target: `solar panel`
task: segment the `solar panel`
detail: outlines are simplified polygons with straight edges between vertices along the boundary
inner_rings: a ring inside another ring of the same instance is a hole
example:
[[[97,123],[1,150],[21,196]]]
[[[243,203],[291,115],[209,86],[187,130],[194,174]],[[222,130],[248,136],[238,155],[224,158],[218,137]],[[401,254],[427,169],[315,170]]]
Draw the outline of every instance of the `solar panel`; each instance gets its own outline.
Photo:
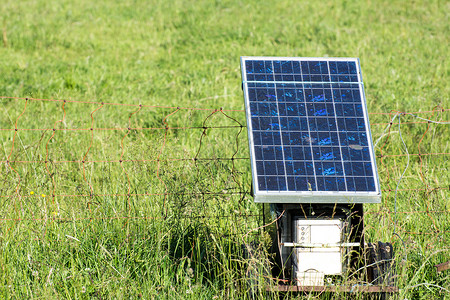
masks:
[[[355,203],[380,202],[381,196],[369,125],[359,61],[357,58],[292,58],[270,57],[241,57],[241,64],[252,168],[254,197],[256,202],[287,203]]]

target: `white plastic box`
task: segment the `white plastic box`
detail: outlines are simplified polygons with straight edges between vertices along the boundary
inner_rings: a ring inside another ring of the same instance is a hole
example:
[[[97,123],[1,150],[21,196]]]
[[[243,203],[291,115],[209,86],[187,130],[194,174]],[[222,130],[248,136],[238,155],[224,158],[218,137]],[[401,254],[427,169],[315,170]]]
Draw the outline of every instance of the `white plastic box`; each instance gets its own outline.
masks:
[[[294,279],[298,285],[323,285],[324,275],[338,275],[342,273],[343,269],[343,247],[337,246],[343,242],[343,222],[337,219],[327,220],[311,220],[295,218],[293,224],[293,238],[295,246],[293,253],[293,265]]]

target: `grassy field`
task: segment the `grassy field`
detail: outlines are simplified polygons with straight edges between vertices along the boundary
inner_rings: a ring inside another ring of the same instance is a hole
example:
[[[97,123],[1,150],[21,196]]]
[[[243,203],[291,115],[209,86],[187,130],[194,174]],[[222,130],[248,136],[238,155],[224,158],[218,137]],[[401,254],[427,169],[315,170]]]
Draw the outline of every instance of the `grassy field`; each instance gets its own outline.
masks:
[[[437,105],[449,109],[449,40],[448,3],[444,1],[198,1],[16,1],[4,0],[0,8],[4,42],[0,46],[0,96],[91,101],[96,103],[60,102],[17,99],[0,99],[0,130],[0,152],[0,298],[97,299],[242,299],[248,297],[248,268],[255,262],[246,260],[241,244],[255,241],[268,246],[271,242],[264,230],[254,230],[271,220],[250,196],[250,176],[244,114],[239,59],[241,55],[360,57],[369,114],[397,110],[409,112],[431,111]],[[366,205],[366,236],[369,241],[391,241],[396,247],[399,299],[449,299],[450,271],[438,273],[433,265],[450,260],[449,165],[448,155],[411,156],[398,193],[393,192],[408,162],[408,156],[378,158],[378,167],[384,196],[382,205]],[[372,133],[378,156],[404,154],[403,138],[409,153],[449,153],[449,124],[427,124],[411,116],[401,116],[390,130],[386,130],[392,116],[371,114]],[[448,111],[418,114],[422,117],[446,121],[450,120]],[[14,133],[16,119],[18,128],[49,129]],[[321,295],[327,298],[345,299],[347,294]],[[261,293],[257,297],[275,298],[277,294]],[[94,127],[114,130],[72,130]],[[314,296],[285,294],[285,298]],[[101,101],[125,105],[100,105]]]

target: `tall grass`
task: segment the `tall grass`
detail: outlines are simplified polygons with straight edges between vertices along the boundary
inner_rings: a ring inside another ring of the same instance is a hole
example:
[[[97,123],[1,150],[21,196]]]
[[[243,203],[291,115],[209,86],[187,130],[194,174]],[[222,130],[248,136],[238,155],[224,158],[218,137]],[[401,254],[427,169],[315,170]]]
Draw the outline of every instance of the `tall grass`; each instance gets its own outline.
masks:
[[[170,160],[185,158],[215,158],[248,157],[246,134],[237,123],[246,125],[243,111],[226,112],[234,121],[219,112],[180,110],[165,120],[170,127],[237,126],[224,129],[213,129],[165,130],[163,119],[177,109],[170,108],[144,108],[130,117],[137,107],[106,105],[93,113],[100,105],[67,103],[65,120],[56,125],[61,129],[90,128],[93,114],[95,128],[124,128],[120,130],[93,131],[92,147],[90,132],[78,131],[47,131],[19,131],[11,156],[15,160],[43,161],[48,156],[52,161],[81,160],[89,149],[88,161],[123,160],[154,160],[121,163],[48,163],[49,170],[41,163],[11,163],[21,179],[4,164],[0,164],[0,195],[15,195],[16,186],[25,198],[0,198],[0,294],[2,298],[131,298],[241,299],[248,297],[313,297],[309,295],[268,293],[250,286],[267,284],[265,260],[272,241],[263,230],[252,230],[271,220],[249,195],[251,179],[247,160]],[[417,1],[405,4],[401,1],[326,2],[308,1],[198,1],[194,4],[188,1],[6,1],[0,7],[6,41],[0,49],[0,95],[54,99],[88,100],[130,104],[241,110],[243,106],[238,56],[245,55],[360,57],[369,112],[429,110],[439,104],[448,109],[448,26],[445,1]],[[389,157],[377,160],[382,189],[391,189],[380,205],[367,205],[365,221],[367,240],[393,241],[396,251],[399,299],[448,298],[450,279],[448,272],[437,273],[433,265],[449,260],[449,189],[431,190],[449,185],[447,155],[423,156],[411,156],[409,167],[400,183],[400,189],[426,189],[393,193],[407,163],[407,157]],[[30,101],[18,122],[19,128],[51,128],[64,116],[62,102]],[[420,145],[421,153],[449,153],[449,125],[432,125]],[[373,125],[373,140],[380,138],[376,153],[400,154],[405,152],[397,126],[393,126],[386,145],[385,125]],[[11,129],[23,110],[25,100],[1,99],[0,128]],[[401,124],[400,131],[410,153],[418,153],[419,142],[428,124]],[[14,131],[0,131],[0,158],[5,161],[10,155]],[[51,194],[90,195],[90,183],[95,193],[109,196],[51,198]],[[245,245],[258,244],[263,247],[249,258]],[[371,115],[371,123],[390,122],[387,116]],[[163,128],[159,130],[127,130],[131,121],[132,127]],[[349,295],[339,293],[320,296],[327,298],[344,298]],[[157,194],[128,197],[113,194],[127,194],[130,188],[133,194]],[[418,121],[410,116],[401,116],[401,122]],[[442,213],[401,213],[428,210]],[[448,120],[448,111],[441,119]]]

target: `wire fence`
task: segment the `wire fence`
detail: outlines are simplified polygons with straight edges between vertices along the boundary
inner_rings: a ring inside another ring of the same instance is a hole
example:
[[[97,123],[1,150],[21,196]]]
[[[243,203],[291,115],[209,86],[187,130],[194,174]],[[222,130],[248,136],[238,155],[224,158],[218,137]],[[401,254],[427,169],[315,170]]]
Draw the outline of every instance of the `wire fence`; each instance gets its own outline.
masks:
[[[2,102],[0,125],[1,146],[0,169],[0,222],[11,228],[19,222],[78,222],[98,220],[119,220],[129,222],[139,220],[164,220],[173,216],[179,219],[196,219],[213,220],[225,228],[233,221],[244,233],[270,222],[261,206],[254,204],[251,195],[251,179],[246,126],[244,111],[213,108],[176,107],[104,102],[8,97],[0,97]],[[382,205],[366,205],[365,223],[375,236],[384,236],[376,230],[381,223],[388,227],[389,236],[418,236],[427,239],[429,247],[434,247],[436,240],[441,241],[439,245],[445,245],[450,233],[449,174],[449,109],[437,106],[428,111],[408,112],[394,111],[369,113],[383,197]]]

